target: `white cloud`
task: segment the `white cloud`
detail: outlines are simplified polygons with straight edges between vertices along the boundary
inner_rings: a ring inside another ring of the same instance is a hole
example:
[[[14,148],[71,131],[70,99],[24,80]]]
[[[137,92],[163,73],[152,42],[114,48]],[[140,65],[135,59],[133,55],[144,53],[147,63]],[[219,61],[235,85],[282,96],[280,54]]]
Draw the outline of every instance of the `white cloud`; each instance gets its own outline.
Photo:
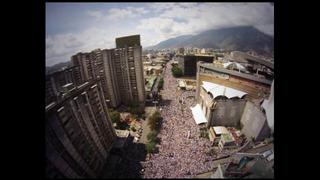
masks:
[[[138,26],[139,29],[146,29],[153,30],[160,39],[171,37],[175,35],[196,34],[206,30],[243,25],[251,25],[268,34],[273,35],[273,22],[274,14],[273,7],[268,3],[196,3],[163,3],[157,4],[157,3],[149,6],[152,10],[159,12],[159,17],[152,17],[141,20]]]
[[[114,42],[109,37],[112,33],[108,30],[104,30],[95,28],[91,28],[80,33],[74,34],[69,33],[67,34],[60,34],[52,36],[47,36],[46,41],[46,65],[49,66],[60,62],[64,62],[70,60],[70,57],[76,53],[81,51],[84,52],[90,51],[97,48],[114,48]]]
[[[150,12],[150,11],[142,7],[135,8],[133,7],[127,7],[125,8],[112,8],[106,11],[87,11],[87,14],[90,16],[97,18],[99,20],[106,21],[115,21],[123,19],[132,18],[134,18],[145,14]]]
[[[92,17],[88,23],[84,23],[79,33],[69,33],[53,35],[47,35],[46,40],[46,61],[47,65],[52,65],[61,62],[70,60],[71,55],[81,51],[84,52],[90,51],[96,48],[115,48],[115,38],[135,34],[141,34],[141,42],[143,47],[154,45],[161,41],[181,35],[196,34],[206,30],[217,28],[229,27],[241,25],[251,25],[268,34],[273,35],[274,28],[274,7],[268,3],[147,3],[137,7],[124,6],[120,8],[103,9],[95,10],[90,10],[84,11],[85,15]],[[75,17],[74,22],[81,22],[81,19]],[[76,32],[72,30],[68,29],[69,32]]]
[[[118,9],[114,8],[109,10],[107,15],[105,17],[109,20],[119,20],[132,17],[131,18],[136,16],[136,14],[134,14],[132,10],[126,9]]]
[[[103,14],[101,11],[87,11],[87,13],[88,15],[93,17],[100,18],[104,15]]]
[[[177,22],[170,18],[152,17],[154,18],[143,19],[137,27],[137,29],[143,30],[144,29],[149,29],[154,31],[154,38],[156,38],[159,40],[164,40],[178,35],[183,34],[188,32],[188,30],[183,28],[187,25],[183,22]]]

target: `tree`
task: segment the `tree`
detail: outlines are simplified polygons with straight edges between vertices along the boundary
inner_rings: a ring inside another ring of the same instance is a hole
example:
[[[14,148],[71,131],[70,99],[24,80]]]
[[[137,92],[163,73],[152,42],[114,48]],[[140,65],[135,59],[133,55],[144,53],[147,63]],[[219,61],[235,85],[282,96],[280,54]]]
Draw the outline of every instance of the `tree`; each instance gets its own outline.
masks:
[[[180,67],[174,66],[172,68],[172,72],[174,77],[181,77],[183,74],[182,69],[178,68]]]
[[[147,153],[150,153],[154,152],[156,145],[156,143],[154,142],[149,142],[146,146]]]
[[[132,114],[139,115],[141,113],[140,110],[140,106],[138,102],[132,102],[129,106],[129,112]]]
[[[161,79],[159,81],[158,88],[159,90],[163,88],[164,81],[162,76]]]
[[[157,132],[153,131],[151,131],[147,136],[148,141],[151,142],[157,142]]]
[[[119,129],[124,130],[128,128],[129,127],[127,123],[125,122],[120,121],[120,113],[118,111],[111,109],[109,109],[109,114],[110,118],[113,123],[116,123],[116,128]]]
[[[149,117],[149,120],[148,125],[149,125],[151,130],[159,130],[161,121],[162,119],[161,115],[159,111],[157,111],[150,116],[152,117]]]
[[[120,121],[120,113],[118,111],[111,109],[109,109],[109,115],[111,119],[111,120],[113,123],[117,123],[117,125]]]

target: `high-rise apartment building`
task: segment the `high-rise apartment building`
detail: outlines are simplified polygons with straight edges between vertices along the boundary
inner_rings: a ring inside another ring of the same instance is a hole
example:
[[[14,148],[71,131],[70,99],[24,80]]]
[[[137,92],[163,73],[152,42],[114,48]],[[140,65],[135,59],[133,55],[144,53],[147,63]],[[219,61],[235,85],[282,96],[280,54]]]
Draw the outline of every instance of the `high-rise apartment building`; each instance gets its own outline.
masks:
[[[116,107],[122,104],[128,105],[133,102],[138,102],[143,109],[144,105],[145,99],[145,94],[142,59],[142,48],[140,42],[140,35],[136,35],[119,38],[116,38],[116,48],[112,49],[102,49],[104,50],[97,49],[89,53],[79,53],[71,57],[72,65],[75,66],[79,66],[80,76],[81,83],[100,76],[106,101],[110,107]]]
[[[72,66],[74,67],[70,67],[63,70],[57,71],[53,73],[46,76],[46,105],[50,104],[52,102],[58,100],[56,99],[61,97],[60,96],[64,90],[63,91],[63,87],[65,84],[72,83],[75,85],[80,85],[81,83],[80,79],[79,81],[80,76],[78,68],[80,67],[76,66]]]
[[[140,38],[139,34],[134,36],[131,36],[116,38],[115,60],[116,64],[116,69],[117,77],[122,77],[118,79],[120,96],[122,97],[122,103],[127,104],[131,102],[139,102],[140,106],[144,107],[145,97],[145,92],[143,71],[142,56],[142,48],[140,44]]]
[[[65,84],[62,88],[63,90],[60,98],[46,106],[46,158],[47,166],[46,173],[47,177],[66,177],[70,178],[87,177],[96,177],[101,171],[103,167],[116,138],[116,134],[109,117],[100,78],[96,78],[79,86],[75,86],[71,83]]]

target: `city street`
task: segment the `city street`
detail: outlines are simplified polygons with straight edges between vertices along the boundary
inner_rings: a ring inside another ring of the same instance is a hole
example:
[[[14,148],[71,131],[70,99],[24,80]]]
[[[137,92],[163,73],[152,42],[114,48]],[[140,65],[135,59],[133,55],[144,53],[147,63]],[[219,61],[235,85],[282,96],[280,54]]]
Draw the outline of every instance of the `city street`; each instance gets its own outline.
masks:
[[[161,114],[163,118],[163,122],[162,127],[158,136],[161,140],[158,152],[151,155],[150,159],[149,159],[143,163],[143,167],[145,170],[143,176],[145,178],[190,178],[200,173],[206,172],[212,169],[210,161],[216,157],[208,155],[206,154],[210,147],[210,141],[206,138],[200,138],[200,131],[192,116],[190,107],[195,105],[195,101],[194,98],[195,92],[191,91],[182,91],[177,89],[177,85],[176,78],[172,77],[171,68],[172,59],[166,66],[164,76],[164,90],[161,91],[162,97],[162,103],[158,106],[162,109]],[[178,100],[183,99],[183,104],[182,106]]]

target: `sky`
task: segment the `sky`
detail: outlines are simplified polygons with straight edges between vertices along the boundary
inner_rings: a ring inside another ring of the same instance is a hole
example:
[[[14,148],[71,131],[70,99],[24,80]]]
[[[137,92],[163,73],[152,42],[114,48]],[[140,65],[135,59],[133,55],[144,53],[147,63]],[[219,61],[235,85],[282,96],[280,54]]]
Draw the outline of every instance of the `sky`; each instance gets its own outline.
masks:
[[[142,47],[146,47],[154,45],[164,40],[182,35],[194,35],[210,29],[214,29],[244,25],[251,25],[263,32],[273,36],[274,32],[274,6],[270,3],[46,3],[46,66],[51,66],[58,63],[69,61],[71,56],[79,52],[88,52],[98,48],[103,49],[115,47],[115,38],[130,35],[140,34]]]

